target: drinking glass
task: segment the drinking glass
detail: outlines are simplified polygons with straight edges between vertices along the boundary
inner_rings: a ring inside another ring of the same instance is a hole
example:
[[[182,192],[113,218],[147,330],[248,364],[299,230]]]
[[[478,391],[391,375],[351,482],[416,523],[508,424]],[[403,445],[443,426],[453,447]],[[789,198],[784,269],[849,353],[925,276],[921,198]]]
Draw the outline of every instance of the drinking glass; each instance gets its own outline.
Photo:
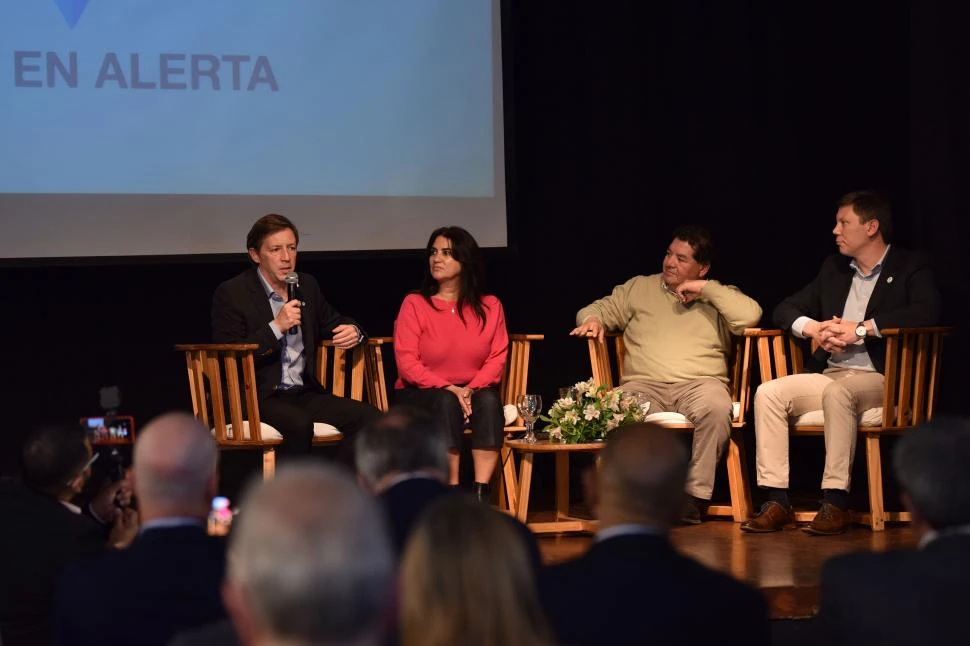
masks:
[[[526,425],[527,430],[523,440],[528,443],[536,443],[536,437],[533,430],[534,424],[541,412],[542,404],[541,396],[536,394],[523,394],[518,397],[517,404],[517,408]]]

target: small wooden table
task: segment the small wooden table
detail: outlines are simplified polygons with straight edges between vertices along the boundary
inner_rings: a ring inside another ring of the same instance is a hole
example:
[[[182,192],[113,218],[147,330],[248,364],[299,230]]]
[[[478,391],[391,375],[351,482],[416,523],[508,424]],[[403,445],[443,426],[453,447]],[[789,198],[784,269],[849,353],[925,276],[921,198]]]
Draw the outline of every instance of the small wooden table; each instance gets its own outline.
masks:
[[[596,520],[574,517],[569,514],[569,454],[575,452],[597,452],[605,445],[601,442],[578,444],[570,444],[546,440],[529,443],[522,440],[506,440],[505,446],[521,454],[517,494],[510,507],[510,513],[536,533],[552,533],[576,531],[596,532],[597,525]],[[556,505],[555,520],[550,522],[527,522],[533,464],[535,453],[555,453]]]

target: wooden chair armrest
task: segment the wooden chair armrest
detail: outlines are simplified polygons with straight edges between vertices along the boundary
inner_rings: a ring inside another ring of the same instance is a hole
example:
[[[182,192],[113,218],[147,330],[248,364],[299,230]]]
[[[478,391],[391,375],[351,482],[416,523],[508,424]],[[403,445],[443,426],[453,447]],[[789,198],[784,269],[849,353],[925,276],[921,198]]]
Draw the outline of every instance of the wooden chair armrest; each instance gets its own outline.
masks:
[[[888,336],[897,336],[907,334],[927,334],[931,335],[938,334],[948,334],[953,332],[956,328],[949,326],[932,326],[928,327],[892,328],[880,329],[880,334],[885,337]]]
[[[512,341],[526,341],[524,342],[540,341],[544,340],[544,334],[509,334],[509,340]]]
[[[176,351],[187,352],[203,351],[214,352],[239,352],[254,351],[258,349],[258,344],[248,343],[224,344],[217,344],[212,343],[208,344],[177,344],[173,347]]]

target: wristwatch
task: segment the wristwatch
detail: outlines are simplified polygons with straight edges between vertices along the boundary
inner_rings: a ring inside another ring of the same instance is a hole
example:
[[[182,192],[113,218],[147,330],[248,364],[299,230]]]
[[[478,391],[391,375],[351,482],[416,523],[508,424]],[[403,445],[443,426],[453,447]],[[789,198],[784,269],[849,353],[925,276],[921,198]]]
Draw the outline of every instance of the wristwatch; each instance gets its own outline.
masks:
[[[856,335],[861,339],[865,338],[867,336],[867,332],[866,328],[864,324],[860,323],[855,330]]]

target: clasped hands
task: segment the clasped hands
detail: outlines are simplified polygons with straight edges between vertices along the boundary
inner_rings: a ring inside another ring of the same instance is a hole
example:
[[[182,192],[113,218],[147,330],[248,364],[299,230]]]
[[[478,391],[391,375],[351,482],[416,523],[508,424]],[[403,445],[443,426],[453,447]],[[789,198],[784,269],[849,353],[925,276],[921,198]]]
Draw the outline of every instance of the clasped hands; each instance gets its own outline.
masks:
[[[472,389],[465,387],[451,385],[445,388],[454,394],[458,400],[460,406],[466,420],[466,422],[472,413],[471,403]]]
[[[814,340],[825,351],[831,353],[843,351],[846,347],[855,343],[860,339],[855,332],[860,322],[847,321],[835,316],[830,320],[808,323],[803,331],[805,335]]]

